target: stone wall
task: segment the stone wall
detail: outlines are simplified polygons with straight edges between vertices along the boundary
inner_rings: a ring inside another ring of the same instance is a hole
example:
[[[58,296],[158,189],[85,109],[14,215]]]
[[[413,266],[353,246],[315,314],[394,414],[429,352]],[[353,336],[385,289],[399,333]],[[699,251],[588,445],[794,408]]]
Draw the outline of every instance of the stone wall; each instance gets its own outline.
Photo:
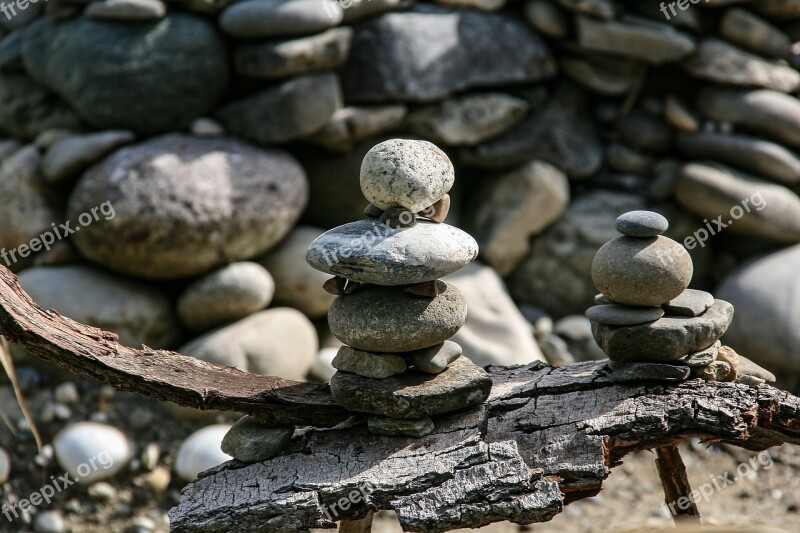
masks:
[[[800,213],[800,101],[799,0],[710,1],[693,4],[599,0],[442,0],[436,4],[398,0],[244,0],[180,0],[166,4],[158,0],[48,0],[0,16],[0,126],[6,135],[0,146],[0,248],[35,299],[76,319],[117,331],[128,344],[185,348],[191,354],[259,372],[302,378],[314,364],[318,378],[328,376],[330,351],[316,348],[336,346],[323,324],[330,297],[319,288],[326,277],[304,266],[304,249],[323,230],[359,217],[366,204],[357,181],[362,156],[376,143],[390,137],[425,138],[445,149],[457,168],[451,222],[467,230],[479,241],[483,263],[456,281],[468,287],[470,317],[458,340],[479,363],[518,363],[542,356],[521,313],[536,326],[536,340],[551,361],[599,357],[581,315],[596,293],[588,272],[595,250],[614,235],[613,220],[622,212],[646,207],[664,213],[672,224],[668,235],[690,248],[695,266],[694,287],[713,290],[736,305],[737,314],[727,340],[738,350],[774,370],[800,370],[800,277]],[[768,257],[738,272],[737,267],[766,253]]]

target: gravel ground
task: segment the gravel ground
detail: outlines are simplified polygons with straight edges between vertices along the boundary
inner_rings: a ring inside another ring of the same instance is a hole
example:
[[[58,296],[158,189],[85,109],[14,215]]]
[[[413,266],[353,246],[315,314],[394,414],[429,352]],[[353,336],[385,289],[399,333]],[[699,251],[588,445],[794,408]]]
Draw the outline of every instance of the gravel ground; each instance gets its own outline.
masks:
[[[114,425],[125,431],[135,444],[137,458],[99,490],[75,485],[56,495],[51,505],[39,507],[39,511],[57,510],[63,515],[67,530],[76,533],[102,533],[113,532],[160,533],[168,531],[166,512],[177,503],[183,482],[170,475],[178,447],[191,432],[209,423],[236,420],[232,415],[206,415],[203,419],[185,420],[174,418],[169,407],[131,394],[115,392],[109,387],[79,380],[49,368],[34,370],[29,367],[19,370],[26,383],[26,397],[45,444],[67,423],[80,420],[94,420]],[[509,523],[495,524],[481,530],[495,533],[530,531],[545,533],[653,530],[662,527],[671,528],[672,521],[662,508],[663,496],[652,453],[641,452],[628,457],[620,467],[614,469],[599,496],[572,504],[549,523],[520,527]],[[769,525],[788,532],[800,531],[800,446],[785,446],[770,450],[770,461],[762,455],[741,479],[710,494],[709,501],[699,501],[703,523],[710,525]],[[15,429],[13,433],[0,419],[0,444],[11,456],[12,478],[0,488],[0,502],[24,498],[41,487],[50,476],[63,473],[53,458],[37,457],[36,445],[25,426],[7,381],[0,379],[0,416],[4,415]],[[696,489],[728,471],[733,479],[738,465],[747,463],[758,454],[726,445],[707,446],[690,441],[681,447],[692,485]],[[53,390],[66,380],[78,384],[79,401],[60,414],[67,418],[42,421],[42,415],[53,402]],[[32,530],[31,517],[22,517],[11,523],[0,514],[0,532],[26,532]],[[372,530],[376,533],[401,532],[398,521],[389,513],[380,513]],[[156,444],[161,451],[157,464],[146,467],[139,458],[145,447]]]

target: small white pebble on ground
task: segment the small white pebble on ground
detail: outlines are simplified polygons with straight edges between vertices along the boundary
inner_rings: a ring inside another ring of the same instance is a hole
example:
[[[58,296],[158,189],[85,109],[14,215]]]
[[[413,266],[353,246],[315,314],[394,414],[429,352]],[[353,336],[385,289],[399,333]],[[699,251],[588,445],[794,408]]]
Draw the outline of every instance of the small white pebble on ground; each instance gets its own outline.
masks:
[[[98,482],[89,486],[87,493],[91,498],[102,501],[109,501],[114,499],[117,494],[116,489],[110,484],[106,482]]]
[[[62,533],[66,531],[66,525],[62,514],[58,511],[44,511],[37,514],[33,523],[33,529],[35,533]]]
[[[54,397],[57,402],[69,405],[77,403],[79,400],[79,392],[75,383],[71,382],[65,382],[55,388]]]
[[[132,447],[127,437],[121,431],[114,427],[93,422],[78,422],[69,425],[60,432],[53,441],[55,455],[60,465],[73,479],[86,483],[91,483],[113,477],[118,472],[130,461],[133,455]]]
[[[140,461],[143,468],[148,471],[152,470],[157,466],[161,453],[161,449],[160,444],[156,442],[152,442],[145,446],[140,455]]]
[[[187,481],[194,480],[200,472],[207,470],[231,459],[232,458],[221,450],[221,443],[231,426],[230,424],[216,424],[200,429],[189,436],[180,447],[175,462],[175,472],[183,479]]]
[[[63,421],[68,420],[72,416],[72,412],[70,408],[66,405],[57,402],[54,406],[54,414],[57,419]]]

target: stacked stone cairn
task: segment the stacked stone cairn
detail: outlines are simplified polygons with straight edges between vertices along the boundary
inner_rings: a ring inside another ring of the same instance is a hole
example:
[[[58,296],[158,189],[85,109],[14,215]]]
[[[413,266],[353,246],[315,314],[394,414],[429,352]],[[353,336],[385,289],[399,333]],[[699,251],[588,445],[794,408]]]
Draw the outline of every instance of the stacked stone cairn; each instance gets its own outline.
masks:
[[[331,331],[343,344],[332,364],[338,370],[331,380],[332,394],[348,411],[369,413],[368,430],[382,435],[423,437],[435,428],[431,416],[481,404],[488,398],[492,383],[485,371],[463,356],[461,346],[449,340],[465,323],[467,312],[466,300],[456,287],[438,279],[464,267],[477,257],[479,247],[473,238],[459,229],[444,224],[450,205],[449,193],[454,181],[454,169],[446,154],[430,142],[395,139],[378,144],[367,153],[361,166],[360,188],[370,203],[365,211],[366,219],[332,229],[313,241],[305,257],[312,267],[335,276],[324,284],[327,291],[336,295],[328,316]]]
[[[721,345],[720,339],[731,324],[734,309],[731,304],[703,291],[688,289],[693,273],[692,259],[684,247],[663,235],[669,228],[668,220],[658,213],[647,211],[632,211],[618,217],[614,226],[623,235],[606,243],[595,255],[592,266],[592,279],[601,293],[595,297],[596,306],[589,308],[585,315],[591,320],[593,334],[598,344],[609,357],[613,376],[620,381],[644,379],[673,380],[678,381],[690,378],[700,378],[713,381],[740,381],[754,384],[776,380],[773,375],[742,357],[729,347]]]

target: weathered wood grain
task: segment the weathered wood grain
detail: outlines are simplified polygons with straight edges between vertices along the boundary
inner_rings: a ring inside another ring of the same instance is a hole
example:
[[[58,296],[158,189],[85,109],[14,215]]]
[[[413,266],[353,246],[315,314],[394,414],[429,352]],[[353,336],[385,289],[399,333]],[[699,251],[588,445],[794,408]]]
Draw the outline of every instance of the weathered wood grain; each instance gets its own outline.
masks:
[[[368,433],[362,420],[355,418],[339,427],[326,429],[307,428],[297,434],[284,454],[264,463],[247,465],[231,462],[211,471],[184,489],[181,502],[171,513],[172,527],[177,532],[212,532],[235,531],[272,532],[305,531],[313,527],[334,527],[335,519],[364,517],[370,510],[395,509],[405,531],[437,532],[507,520],[522,524],[549,520],[570,502],[597,494],[610,471],[629,452],[671,445],[693,436],[759,450],[786,442],[800,442],[800,399],[766,385],[755,387],[695,380],[667,386],[657,383],[615,384],[602,361],[552,368],[538,364],[514,368],[489,368],[495,386],[487,405],[435,419],[438,428],[423,439],[382,437]]]
[[[252,414],[267,422],[286,425],[303,424],[330,426],[345,420],[349,414],[332,398],[328,385],[294,382],[275,377],[259,376],[212,364],[166,350],[134,349],[117,344],[117,335],[75,322],[53,311],[42,309],[21,289],[14,274],[0,265],[0,333],[10,341],[17,343],[33,354],[83,377],[109,383],[120,390],[139,393],[154,399],[202,409],[224,410]]]

